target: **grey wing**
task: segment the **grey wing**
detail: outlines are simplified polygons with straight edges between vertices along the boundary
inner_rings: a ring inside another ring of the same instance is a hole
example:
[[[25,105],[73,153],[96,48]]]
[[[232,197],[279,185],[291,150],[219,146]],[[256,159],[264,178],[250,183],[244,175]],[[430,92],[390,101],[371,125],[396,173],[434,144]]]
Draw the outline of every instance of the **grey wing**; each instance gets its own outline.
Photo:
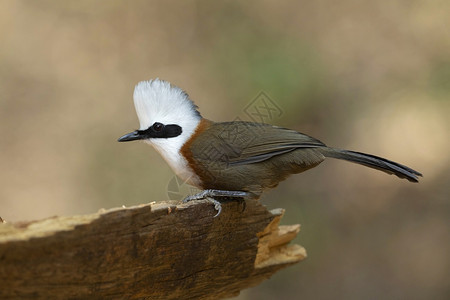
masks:
[[[324,147],[325,145],[318,140],[304,134],[291,130],[266,124],[262,124],[246,122],[227,122],[225,123],[215,123],[210,130],[212,134],[217,141],[222,153],[218,158],[230,165],[243,165],[261,162],[269,159],[275,156],[284,154],[300,148],[311,148]]]

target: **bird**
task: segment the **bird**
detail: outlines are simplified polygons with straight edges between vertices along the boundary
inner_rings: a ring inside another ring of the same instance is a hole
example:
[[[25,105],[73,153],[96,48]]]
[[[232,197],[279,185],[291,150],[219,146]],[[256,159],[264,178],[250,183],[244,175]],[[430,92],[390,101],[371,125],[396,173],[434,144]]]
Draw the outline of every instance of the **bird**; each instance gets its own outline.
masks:
[[[202,190],[196,194],[187,196],[182,202],[205,199],[211,201],[217,211],[215,218],[222,212],[221,202],[229,199],[243,201],[247,199],[258,199],[264,191],[275,188],[279,183],[291,175],[303,172],[315,167],[327,158],[333,158],[347,161],[370,167],[412,182],[417,182],[422,174],[406,166],[378,156],[359,152],[330,147],[317,139],[297,131],[264,123],[251,122],[238,120],[227,122],[215,122],[202,117],[197,107],[185,91],[169,82],[158,79],[139,82],[135,87],[133,95],[135,108],[140,124],[139,129],[122,136],[117,141],[124,142],[140,140],[154,147],[161,155],[181,180]]]

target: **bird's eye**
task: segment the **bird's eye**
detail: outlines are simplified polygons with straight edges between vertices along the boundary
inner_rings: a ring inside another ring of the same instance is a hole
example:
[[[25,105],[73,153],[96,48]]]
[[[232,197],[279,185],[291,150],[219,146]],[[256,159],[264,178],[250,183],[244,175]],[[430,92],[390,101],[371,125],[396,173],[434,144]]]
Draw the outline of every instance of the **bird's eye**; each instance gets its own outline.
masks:
[[[157,122],[153,124],[153,129],[158,132],[162,130],[164,126],[163,124]]]

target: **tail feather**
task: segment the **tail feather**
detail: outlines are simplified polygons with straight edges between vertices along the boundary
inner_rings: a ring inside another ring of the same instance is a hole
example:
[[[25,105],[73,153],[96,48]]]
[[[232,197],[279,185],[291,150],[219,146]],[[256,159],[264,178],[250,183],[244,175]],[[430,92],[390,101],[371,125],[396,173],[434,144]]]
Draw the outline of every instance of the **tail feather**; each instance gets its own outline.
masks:
[[[341,159],[356,163],[385,172],[389,174],[393,174],[401,178],[406,179],[411,182],[418,182],[418,176],[422,176],[422,174],[408,167],[398,163],[377,156],[354,151],[344,150],[332,148],[324,148],[323,155],[327,157],[333,157],[331,158]]]

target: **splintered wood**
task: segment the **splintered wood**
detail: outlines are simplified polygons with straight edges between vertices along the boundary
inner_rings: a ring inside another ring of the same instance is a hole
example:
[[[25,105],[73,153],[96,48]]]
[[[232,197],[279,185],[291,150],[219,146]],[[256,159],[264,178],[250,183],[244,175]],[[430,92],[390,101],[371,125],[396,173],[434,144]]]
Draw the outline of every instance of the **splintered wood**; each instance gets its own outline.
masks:
[[[303,246],[287,244],[296,236],[300,229],[300,225],[278,226],[283,213],[281,209],[269,211],[257,201],[248,201],[245,209],[237,202],[224,203],[221,216],[213,218],[216,212],[209,201],[196,201],[179,205],[174,202],[167,202],[106,210],[90,215],[66,217],[56,217],[38,221],[15,223],[0,223],[0,280],[2,284],[0,299],[21,298],[45,299],[50,298],[136,298],[159,299],[219,299],[238,295],[241,290],[255,285],[268,278],[278,270],[295,263],[307,257]]]
[[[307,256],[306,251],[302,246],[296,245],[288,245],[297,235],[300,230],[300,224],[285,226],[280,226],[279,224],[281,219],[284,214],[284,210],[280,209],[276,209],[271,211],[274,216],[273,220],[269,224],[263,231],[257,234],[259,239],[257,255],[255,261],[255,268],[262,268],[288,262],[294,263],[304,259]]]

